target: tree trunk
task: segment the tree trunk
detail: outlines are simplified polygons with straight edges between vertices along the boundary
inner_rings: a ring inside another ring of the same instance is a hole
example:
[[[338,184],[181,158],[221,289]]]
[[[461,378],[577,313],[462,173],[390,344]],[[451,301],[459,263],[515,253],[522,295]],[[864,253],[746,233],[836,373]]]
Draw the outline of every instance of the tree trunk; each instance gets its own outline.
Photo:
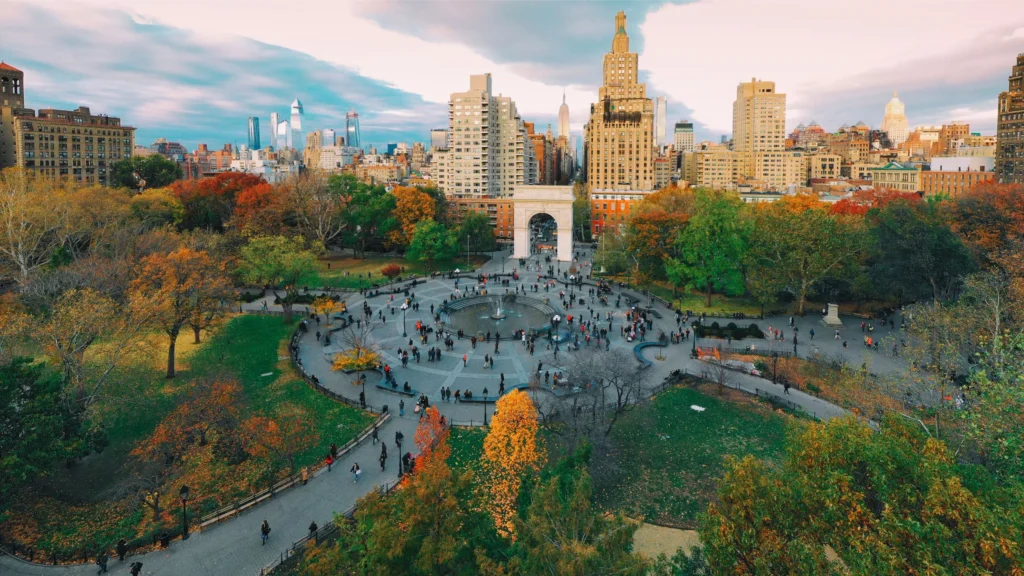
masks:
[[[179,333],[180,329],[176,329],[169,332],[169,342],[167,364],[167,373],[166,378],[171,379],[175,378],[175,360],[176,340]]]
[[[290,299],[286,293],[286,297],[282,301],[282,305],[284,321],[286,323],[290,323],[292,319],[293,307],[292,303]]]
[[[804,313],[804,307],[806,294],[807,284],[806,280],[802,280],[800,290],[798,308],[798,315],[803,317]]]
[[[710,308],[711,304],[712,291],[712,287],[710,282],[709,280],[706,292],[706,304],[705,304],[707,308]]]
[[[197,344],[201,343],[201,328],[197,325],[193,325],[192,327],[194,335],[194,343]]]

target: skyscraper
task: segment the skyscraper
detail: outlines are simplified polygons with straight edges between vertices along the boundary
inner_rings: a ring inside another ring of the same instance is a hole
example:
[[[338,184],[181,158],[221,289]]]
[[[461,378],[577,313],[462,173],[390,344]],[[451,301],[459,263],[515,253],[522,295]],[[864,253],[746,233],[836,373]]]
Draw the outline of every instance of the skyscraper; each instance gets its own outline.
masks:
[[[1024,184],[1024,53],[1017,55],[1017,60],[1010,77],[1008,91],[1000,93],[998,101],[997,146],[995,167],[1000,183],[1009,183]]]
[[[674,129],[674,146],[676,152],[687,153],[694,151],[694,142],[693,123],[685,120],[676,123]]]
[[[660,146],[666,143],[667,117],[667,101],[665,97],[657,97],[655,101],[655,146]]]
[[[278,141],[278,127],[280,123],[280,115],[276,112],[272,112],[270,115],[270,138],[269,145],[277,149],[281,148],[284,145]]]
[[[738,175],[742,178],[753,178],[770,184],[776,181],[776,177],[781,170],[781,155],[785,149],[785,118],[786,96],[776,92],[775,82],[752,79],[749,83],[745,82],[738,85],[736,99],[733,106],[733,149],[737,154]]]
[[[358,114],[354,111],[349,111],[346,115],[346,146],[361,148],[361,143]]]
[[[256,150],[261,148],[260,134],[258,117],[248,117],[248,148],[251,150]]]
[[[276,133],[277,135],[277,143],[276,148],[279,150],[286,148],[293,148],[293,136],[290,123],[287,121],[280,121],[277,127]]]
[[[322,139],[321,146],[334,146],[336,141],[336,134],[334,129],[329,129],[322,129]]]
[[[295,145],[296,148],[304,146],[304,138],[302,134],[302,118],[304,114],[302,103],[296,98],[291,105],[290,123],[290,127],[292,135],[292,141]]]
[[[909,135],[909,128],[907,119],[905,113],[905,107],[898,97],[898,93],[894,90],[892,99],[885,105],[885,114],[881,126],[881,130],[887,133],[891,144],[895,147],[906,141]]]
[[[558,118],[558,136],[565,136],[567,139],[570,135],[570,127],[569,108],[565,99],[565,94],[563,90],[563,101],[559,109]]]
[[[638,82],[638,54],[629,51],[629,40],[626,30],[626,15],[620,11],[616,16],[611,52],[605,55],[603,61],[603,84],[599,90],[599,101],[591,106],[591,114],[585,131],[586,137],[585,153],[586,173],[592,189],[652,190],[654,186],[654,104],[646,95],[646,85]]]

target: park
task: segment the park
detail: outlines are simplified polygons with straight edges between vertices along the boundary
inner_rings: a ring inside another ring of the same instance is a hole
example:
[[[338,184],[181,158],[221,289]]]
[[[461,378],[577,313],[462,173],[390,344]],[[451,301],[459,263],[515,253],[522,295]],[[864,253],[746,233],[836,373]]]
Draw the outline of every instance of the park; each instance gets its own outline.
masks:
[[[1001,385],[1016,375],[1015,307],[995,310],[996,331],[978,336],[992,322],[991,295],[1017,302],[1015,276],[976,271],[976,264],[909,277],[906,261],[879,251],[866,218],[893,218],[947,232],[928,249],[947,251],[952,238],[967,255],[965,224],[955,234],[924,207],[900,198],[874,199],[876,213],[837,213],[801,198],[768,208],[746,208],[710,192],[658,191],[626,237],[574,238],[572,189],[529,190],[517,201],[517,237],[508,246],[478,240],[487,222],[444,222],[431,194],[411,188],[390,196],[367,187],[345,192],[365,203],[399,202],[374,214],[349,210],[353,222],[383,222],[398,213],[389,230],[336,223],[345,239],[331,249],[282,233],[257,207],[225,214],[217,234],[182,231],[181,248],[149,248],[130,284],[91,282],[55,297],[26,277],[23,298],[3,301],[4,381],[27,402],[53,402],[69,387],[85,410],[60,416],[66,443],[15,470],[0,518],[0,569],[10,574],[88,573],[101,560],[117,571],[141,561],[145,574],[485,573],[501,567],[512,573],[600,573],[612,565],[635,574],[698,574],[708,566],[740,566],[750,558],[787,573],[899,573],[927,563],[1004,573],[1021,558],[1017,472],[1015,393]],[[901,284],[896,296],[861,286],[856,274],[886,266]],[[793,264],[801,240],[778,236],[779,226],[799,231],[809,243],[824,233],[835,242]],[[172,199],[153,192],[136,211],[157,218]],[[926,523],[911,539],[929,552],[908,556],[902,522]],[[993,555],[949,551],[937,543],[954,541],[1001,550]],[[49,412],[16,410],[11,419],[35,428]],[[146,242],[171,247],[173,235],[154,225]],[[53,370],[24,356],[33,345],[59,369]],[[663,208],[689,203],[688,224]],[[868,533],[867,551],[847,545],[852,534]],[[33,448],[46,438],[20,437],[13,450]],[[788,247],[787,255],[763,249],[770,243]]]

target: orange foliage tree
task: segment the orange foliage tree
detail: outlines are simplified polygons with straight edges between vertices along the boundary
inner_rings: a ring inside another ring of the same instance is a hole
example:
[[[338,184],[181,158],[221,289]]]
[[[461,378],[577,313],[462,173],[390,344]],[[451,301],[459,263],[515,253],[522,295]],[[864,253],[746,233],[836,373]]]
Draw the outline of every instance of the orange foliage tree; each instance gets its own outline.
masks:
[[[952,227],[977,254],[987,257],[999,255],[1024,239],[1024,185],[1000,184],[989,182],[977,185],[956,200],[952,217]]]
[[[388,241],[392,246],[405,247],[411,242],[415,231],[415,227],[418,222],[436,217],[436,204],[434,198],[427,193],[417,188],[399,186],[393,189],[392,194],[395,198],[396,203],[393,215],[398,220],[398,228],[388,233]]]
[[[680,213],[672,213],[659,210],[637,213],[630,219],[627,236],[628,250],[632,257],[628,263],[638,277],[638,283],[645,284],[665,277],[665,260],[675,255],[673,251],[675,239],[688,220],[688,215]]]
[[[171,191],[181,202],[184,208],[184,215],[180,226],[186,229],[213,229],[221,232],[232,215],[238,194],[244,190],[259,185],[264,182],[260,176],[238,172],[224,172],[212,177],[186,181],[177,181],[171,187]]]
[[[446,441],[448,434],[447,426],[443,422],[439,410],[434,406],[429,406],[426,410],[424,417],[420,420],[414,435],[414,440],[420,452],[417,462],[416,470],[418,471],[422,461],[428,459],[443,442],[446,450],[448,448]],[[442,459],[446,459],[448,455],[444,455]]]
[[[398,276],[401,272],[401,267],[397,264],[391,263],[382,267],[381,272],[386,278],[392,279]]]
[[[301,453],[316,445],[319,440],[319,434],[310,417],[299,408],[289,405],[281,406],[276,417],[255,416],[245,421],[241,427],[243,436],[246,440],[245,450],[251,455],[267,462],[266,476],[269,481],[273,480],[282,465],[286,465],[289,473],[296,473],[296,457]]]
[[[151,310],[154,323],[169,337],[167,367],[167,378],[175,377],[175,351],[177,337],[184,326],[190,322],[200,330],[208,320],[212,321],[214,305],[231,294],[231,286],[223,266],[213,261],[206,252],[180,248],[167,255],[153,254],[145,258],[136,278],[132,283],[130,293],[133,307]]]
[[[133,449],[132,455],[137,458],[169,465],[196,443],[205,445],[211,432],[222,434],[230,433],[236,428],[240,407],[241,387],[233,380],[199,380],[191,386],[187,395],[156,427],[151,435]]]
[[[484,441],[484,465],[490,500],[487,504],[498,531],[503,536],[515,540],[515,526],[516,506],[521,484],[527,472],[535,471],[543,457],[543,451],[537,442],[538,423],[536,410],[528,395],[518,390],[514,390],[497,401],[489,432]]]
[[[829,209],[832,214],[843,215],[855,215],[864,216],[871,208],[881,208],[898,199],[904,199],[910,202],[921,202],[921,197],[915,193],[883,188],[882,189],[862,190],[853,193],[850,198],[845,198],[831,205]]]
[[[245,236],[272,235],[280,233],[283,227],[286,209],[280,192],[268,183],[262,182],[256,185],[246,188],[239,193],[236,198],[232,222],[237,229]]]

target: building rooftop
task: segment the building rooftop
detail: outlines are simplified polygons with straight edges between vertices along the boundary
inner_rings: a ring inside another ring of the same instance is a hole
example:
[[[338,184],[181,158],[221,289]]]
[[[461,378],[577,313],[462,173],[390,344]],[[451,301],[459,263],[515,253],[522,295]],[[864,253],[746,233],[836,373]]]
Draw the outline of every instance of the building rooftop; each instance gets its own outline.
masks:
[[[0,70],[7,70],[19,72],[23,72],[22,71],[2,61],[0,61]]]

